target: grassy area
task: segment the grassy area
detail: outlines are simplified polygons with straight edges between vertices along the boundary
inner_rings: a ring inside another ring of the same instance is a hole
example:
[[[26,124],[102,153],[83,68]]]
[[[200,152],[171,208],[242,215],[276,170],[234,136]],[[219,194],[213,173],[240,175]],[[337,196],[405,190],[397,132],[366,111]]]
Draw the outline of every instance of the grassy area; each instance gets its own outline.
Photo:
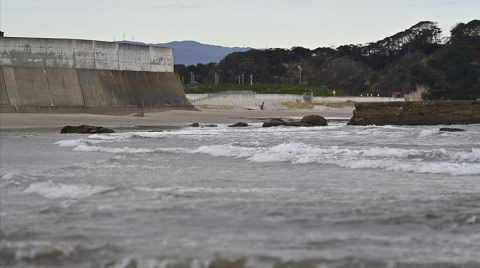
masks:
[[[281,104],[285,107],[291,109],[312,109],[314,108],[314,104],[305,102],[282,102]]]
[[[299,95],[303,94],[306,90],[312,90],[314,96],[332,96],[332,89],[330,89],[323,87],[297,86],[292,85],[276,84],[260,84],[249,85],[227,84],[212,85],[206,84],[201,84],[195,88],[185,88],[185,92],[194,94],[195,93],[199,94],[206,93],[212,93],[231,90],[250,90],[254,91],[259,94],[295,94]]]
[[[350,101],[346,101],[348,102],[329,103],[326,103],[325,106],[333,108],[341,108],[352,107],[354,106],[354,102]]]

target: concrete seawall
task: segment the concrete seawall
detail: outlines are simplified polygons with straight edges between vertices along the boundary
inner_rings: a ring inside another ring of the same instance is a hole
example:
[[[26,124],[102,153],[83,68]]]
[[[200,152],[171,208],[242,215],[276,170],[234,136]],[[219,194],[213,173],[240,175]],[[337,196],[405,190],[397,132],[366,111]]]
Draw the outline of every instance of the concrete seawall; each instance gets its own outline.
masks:
[[[175,73],[138,72],[132,71],[100,70],[57,68],[13,67],[3,66],[0,69],[0,112],[23,112],[40,113],[44,112],[65,113],[92,113],[121,114],[139,111],[152,111],[167,108],[192,108],[186,98],[180,81]]]
[[[354,125],[439,125],[443,124],[447,125],[454,124],[480,124],[480,102],[476,101],[420,101],[416,102],[402,102],[380,103],[356,103],[354,112],[349,124]]]
[[[186,95],[192,104],[197,105],[227,106],[238,107],[242,107],[254,109],[259,109],[259,107],[263,102],[265,110],[272,110],[283,109],[287,108],[281,103],[290,102],[303,102],[303,95],[283,94],[265,94],[245,93],[240,93],[236,94],[223,92],[224,93],[200,94],[188,94]],[[374,97],[360,97],[351,96],[347,97],[313,97],[312,102],[316,104],[340,103],[345,102],[403,102],[404,98]]]
[[[173,57],[171,49],[147,46],[123,44],[86,40],[31,38],[0,38],[0,112],[63,113],[88,113],[121,114],[143,111],[151,111],[174,108],[187,109],[193,108],[186,98],[181,82],[177,74],[173,72]]]
[[[88,40],[38,38],[8,37],[0,38],[0,65],[5,66],[37,67],[112,70],[142,71],[161,72],[174,72],[172,48],[166,48],[144,45],[138,45]]]

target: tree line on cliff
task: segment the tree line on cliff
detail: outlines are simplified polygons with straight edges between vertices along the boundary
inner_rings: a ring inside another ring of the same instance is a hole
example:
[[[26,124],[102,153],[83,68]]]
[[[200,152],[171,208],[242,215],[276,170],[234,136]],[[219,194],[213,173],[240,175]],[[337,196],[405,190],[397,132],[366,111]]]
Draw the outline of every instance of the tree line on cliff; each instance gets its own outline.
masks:
[[[251,74],[255,83],[293,85],[301,83],[305,86],[330,88],[342,93],[351,95],[370,94],[388,96],[394,91],[407,94],[421,87],[429,89],[425,97],[429,99],[480,99],[480,20],[473,20],[467,23],[460,23],[451,29],[450,38],[441,38],[442,31],[435,22],[423,21],[403,31],[378,41],[362,45],[344,45],[334,49],[322,47],[312,50],[301,47],[286,49],[251,50],[246,52],[231,53],[218,63],[190,65],[175,65],[175,70],[183,79],[185,83],[191,82],[191,74],[194,73],[194,80],[201,84],[214,84],[216,80],[222,83],[249,83]]]

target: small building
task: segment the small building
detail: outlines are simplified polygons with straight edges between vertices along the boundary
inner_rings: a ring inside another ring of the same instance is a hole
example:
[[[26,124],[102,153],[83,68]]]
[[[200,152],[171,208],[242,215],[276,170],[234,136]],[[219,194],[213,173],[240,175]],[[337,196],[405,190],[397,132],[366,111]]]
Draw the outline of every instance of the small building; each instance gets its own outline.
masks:
[[[4,32],[2,31],[0,31],[0,37],[4,37]]]
[[[311,103],[313,99],[313,91],[311,89],[307,89],[303,94],[303,100],[306,102]]]
[[[400,98],[401,94],[401,92],[399,91],[392,91],[392,98]]]

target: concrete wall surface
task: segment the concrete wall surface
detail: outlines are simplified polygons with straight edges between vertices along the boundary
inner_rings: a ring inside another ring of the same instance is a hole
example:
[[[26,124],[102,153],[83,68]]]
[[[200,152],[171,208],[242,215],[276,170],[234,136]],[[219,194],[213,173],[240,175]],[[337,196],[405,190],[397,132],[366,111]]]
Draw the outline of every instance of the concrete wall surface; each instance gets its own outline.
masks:
[[[193,108],[185,96],[182,84],[177,74],[172,72],[158,72],[111,70],[76,69],[68,68],[47,68],[12,66],[0,66],[0,112],[65,112],[70,113],[74,112],[89,113],[123,113],[139,111],[153,111],[159,108]]]
[[[303,102],[303,95],[283,94],[258,94],[245,92],[247,93],[239,93],[235,94],[227,93],[199,94],[188,94],[186,95],[192,104],[197,105],[204,105],[244,107],[256,109],[263,103],[266,110],[271,109],[278,109],[282,107],[282,102]],[[360,97],[352,96],[350,97],[313,97],[312,102],[320,104],[347,102],[349,101],[354,102],[403,102],[404,98],[376,97]]]
[[[85,69],[108,70],[143,71],[148,72],[174,72],[173,53],[171,48],[162,48],[153,46],[128,44],[88,40],[64,39],[40,38],[0,37],[0,66],[7,66],[35,67],[46,68],[62,68]]]

